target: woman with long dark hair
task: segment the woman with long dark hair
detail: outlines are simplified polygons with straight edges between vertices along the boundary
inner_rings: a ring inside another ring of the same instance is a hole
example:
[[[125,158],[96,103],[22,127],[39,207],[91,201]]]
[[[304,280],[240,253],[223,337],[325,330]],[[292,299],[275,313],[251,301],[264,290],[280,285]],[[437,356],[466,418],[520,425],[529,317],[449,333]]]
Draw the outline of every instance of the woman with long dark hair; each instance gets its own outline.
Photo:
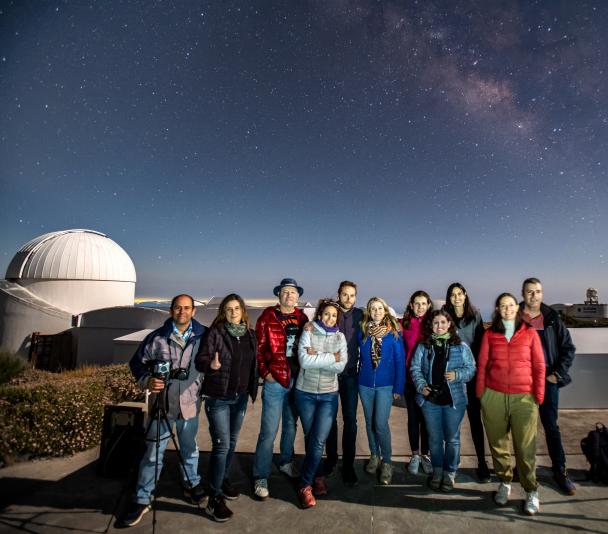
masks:
[[[428,293],[422,290],[417,290],[411,295],[403,315],[402,324],[406,358],[406,377],[405,400],[407,412],[408,437],[412,453],[408,468],[409,474],[416,475],[421,467],[426,475],[430,475],[433,471],[432,465],[429,455],[429,448],[428,435],[424,418],[420,407],[416,402],[416,391],[413,385],[410,372],[411,361],[418,343],[422,340],[424,333],[424,326],[433,309],[432,301]]]
[[[374,297],[368,301],[358,335],[360,350],[359,394],[363,408],[370,451],[370,458],[366,466],[367,473],[374,474],[380,469],[379,482],[385,486],[392,482],[392,447],[389,420],[393,399],[400,398],[404,391],[405,383],[405,359],[403,341],[398,322],[391,314],[386,302],[382,298]]]
[[[466,383],[475,375],[475,363],[470,348],[460,340],[451,316],[443,310],[437,310],[431,313],[423,341],[417,346],[411,365],[411,374],[417,393],[416,399],[422,410],[429,436],[433,473],[429,482],[430,487],[436,490],[451,491],[454,487],[456,474],[460,461],[460,427],[467,406]]]
[[[239,497],[239,492],[229,481],[228,476],[237,441],[245,415],[249,396],[254,402],[257,395],[258,381],[256,358],[256,343],[254,330],[251,328],[244,301],[239,295],[231,293],[222,300],[217,315],[202,341],[196,359],[196,369],[204,374],[201,392],[206,397],[205,410],[208,419],[212,445],[208,471],[210,495],[205,512],[217,521],[223,522],[231,518],[233,514],[226,504],[225,499],[233,500]]]
[[[535,329],[525,324],[516,298],[511,293],[502,293],[497,297],[491,327],[484,333],[479,354],[476,384],[476,393],[480,399],[482,416],[493,460],[494,468],[500,483],[494,499],[497,504],[502,506],[508,503],[513,475],[509,445],[509,432],[511,432],[520,482],[526,493],[524,512],[529,515],[535,515],[539,510],[538,485],[536,479],[536,446],[538,407],[543,402],[545,390],[545,360],[540,338]]]
[[[301,508],[309,508],[316,505],[315,495],[320,496],[327,494],[327,488],[323,474],[322,456],[327,438],[338,410],[338,380],[337,375],[343,371],[348,360],[347,343],[344,334],[338,330],[338,321],[341,311],[339,304],[329,299],[321,299],[315,312],[315,319],[304,328],[299,342],[298,353],[300,368],[295,388],[295,401],[305,433],[306,454],[302,468],[299,495]]]
[[[464,286],[458,282],[453,282],[446,290],[446,302],[442,309],[448,312],[453,319],[460,339],[469,346],[476,361],[478,356],[482,338],[485,331],[481,315],[477,308],[471,304],[468,294]],[[479,481],[485,483],[490,481],[490,473],[485,458],[485,440],[483,424],[481,418],[480,402],[475,393],[476,382],[473,378],[467,384],[467,394],[468,398],[467,413],[478,464],[476,472]]]

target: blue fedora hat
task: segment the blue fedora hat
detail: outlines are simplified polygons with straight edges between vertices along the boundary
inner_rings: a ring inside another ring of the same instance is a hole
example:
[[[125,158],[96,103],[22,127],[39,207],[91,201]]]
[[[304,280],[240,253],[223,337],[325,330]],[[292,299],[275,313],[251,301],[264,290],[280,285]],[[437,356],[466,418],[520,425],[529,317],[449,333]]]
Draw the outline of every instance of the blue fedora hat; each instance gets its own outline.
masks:
[[[297,289],[299,296],[302,296],[303,292],[303,288],[297,285],[296,280],[291,278],[285,278],[281,280],[279,285],[274,288],[273,292],[275,296],[279,296],[280,290],[284,287],[293,287]]]

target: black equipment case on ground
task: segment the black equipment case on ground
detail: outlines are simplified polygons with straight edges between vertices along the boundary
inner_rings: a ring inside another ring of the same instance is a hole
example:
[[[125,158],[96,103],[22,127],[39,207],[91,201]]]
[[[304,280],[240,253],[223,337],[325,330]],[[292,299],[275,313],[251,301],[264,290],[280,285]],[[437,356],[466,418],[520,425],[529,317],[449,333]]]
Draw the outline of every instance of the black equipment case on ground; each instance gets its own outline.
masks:
[[[101,476],[110,477],[119,477],[126,476],[138,461],[142,453],[145,407],[144,403],[125,402],[118,405],[105,405],[104,410],[103,426],[99,459],[97,466],[97,471]]]

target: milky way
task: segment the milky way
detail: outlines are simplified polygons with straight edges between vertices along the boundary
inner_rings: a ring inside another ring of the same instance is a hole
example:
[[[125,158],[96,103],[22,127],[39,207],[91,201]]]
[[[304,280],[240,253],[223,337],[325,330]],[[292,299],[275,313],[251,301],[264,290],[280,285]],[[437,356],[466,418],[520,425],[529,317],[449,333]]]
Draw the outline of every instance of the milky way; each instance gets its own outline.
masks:
[[[373,0],[325,0],[321,1],[123,2],[3,2],[0,14],[0,222],[0,270],[4,270],[18,246],[41,233],[66,228],[89,228],[104,232],[126,249],[138,268],[138,295],[167,296],[184,289],[202,297],[235,290],[249,296],[266,296],[282,276],[295,276],[310,299],[331,294],[343,277],[359,282],[361,299],[378,294],[399,308],[412,291],[421,287],[440,298],[451,281],[461,280],[482,309],[502,290],[517,292],[524,276],[537,276],[543,280],[548,301],[581,301],[588,286],[595,286],[608,299],[608,193],[607,168],[608,5],[604,2],[381,2]]]

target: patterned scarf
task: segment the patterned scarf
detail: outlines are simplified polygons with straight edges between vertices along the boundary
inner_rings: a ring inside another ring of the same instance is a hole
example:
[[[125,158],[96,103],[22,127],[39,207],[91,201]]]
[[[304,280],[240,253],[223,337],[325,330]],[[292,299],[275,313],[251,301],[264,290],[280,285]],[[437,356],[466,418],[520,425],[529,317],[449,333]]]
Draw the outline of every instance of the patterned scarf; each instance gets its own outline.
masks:
[[[431,340],[434,345],[439,346],[441,347],[446,345],[452,335],[448,332],[446,332],[446,333],[438,335],[434,334],[435,333],[431,334]]]
[[[381,358],[382,338],[386,335],[389,329],[386,325],[369,322],[367,335],[371,337],[371,356],[373,369],[377,368],[380,362]]]
[[[247,331],[247,325],[242,322],[238,324],[227,322],[226,321],[225,326],[226,331],[233,337],[238,338],[242,337]]]

